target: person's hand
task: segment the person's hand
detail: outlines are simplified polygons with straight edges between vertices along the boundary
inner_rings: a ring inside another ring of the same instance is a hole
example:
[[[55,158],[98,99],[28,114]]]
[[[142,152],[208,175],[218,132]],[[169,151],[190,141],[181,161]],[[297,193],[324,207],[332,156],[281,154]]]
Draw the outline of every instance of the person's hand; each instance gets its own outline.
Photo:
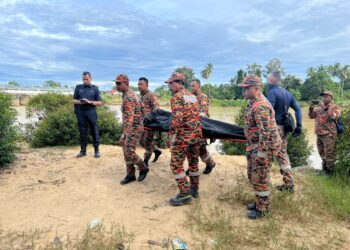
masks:
[[[118,145],[123,147],[125,143],[125,137],[123,134],[120,138],[119,143],[118,141]]]
[[[293,137],[299,137],[301,135],[302,131],[302,127],[301,126],[298,126],[294,129],[293,133]]]
[[[81,102],[85,104],[92,104],[92,101],[89,100],[85,98],[81,99]]]

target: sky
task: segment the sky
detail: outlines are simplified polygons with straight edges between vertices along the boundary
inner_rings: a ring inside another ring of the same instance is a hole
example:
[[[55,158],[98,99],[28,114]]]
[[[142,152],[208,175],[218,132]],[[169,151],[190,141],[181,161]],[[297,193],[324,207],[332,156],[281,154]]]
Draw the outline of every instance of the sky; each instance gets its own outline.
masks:
[[[281,1],[263,0],[240,1],[234,0],[113,0],[77,0],[73,1],[63,0],[0,0],[0,82],[4,83],[14,80],[23,85],[39,84],[47,80],[53,80],[70,85],[80,83],[82,71],[90,71],[96,84],[108,87],[117,74],[126,73],[134,84],[140,76],[148,77],[152,88],[162,85],[174,69],[185,65],[191,67],[198,77],[206,64],[212,63],[214,70],[208,82],[215,84],[228,82],[240,68],[245,69],[247,64],[254,63],[265,65],[269,59],[278,58],[282,61],[286,72],[305,79],[306,69],[311,66],[327,65],[337,62],[344,64],[350,63],[350,0],[285,0]]]

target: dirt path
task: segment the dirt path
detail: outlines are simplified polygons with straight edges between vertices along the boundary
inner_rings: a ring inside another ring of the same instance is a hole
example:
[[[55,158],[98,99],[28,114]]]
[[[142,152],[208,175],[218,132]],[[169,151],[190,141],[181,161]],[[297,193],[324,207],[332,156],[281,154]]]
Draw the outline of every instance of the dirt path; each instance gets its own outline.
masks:
[[[101,218],[105,224],[116,223],[122,223],[127,230],[135,234],[134,249],[149,249],[148,240],[159,240],[178,236],[191,244],[191,236],[190,229],[186,227],[186,214],[191,211],[192,205],[181,207],[173,207],[168,204],[168,199],[177,192],[175,182],[169,167],[170,155],[168,150],[164,150],[159,162],[151,165],[148,177],[143,183],[136,182],[122,187],[118,182],[125,176],[125,170],[121,147],[102,146],[101,151],[102,157],[98,159],[93,158],[91,147],[87,157],[80,159],[74,157],[78,151],[78,147],[68,148],[59,147],[39,149],[29,149],[21,154],[11,170],[6,170],[0,177],[0,210],[6,213],[1,213],[0,224],[3,230],[23,231],[36,228],[51,228],[47,236],[48,241],[53,240],[55,235],[75,235],[85,229],[87,224],[94,218]],[[239,172],[245,173],[245,157],[213,155],[217,163],[215,171],[208,176],[202,174],[200,188],[201,198],[199,202],[203,204],[217,204],[219,186]],[[235,212],[240,219],[245,220],[245,209],[244,205],[238,205]],[[275,174],[273,180],[275,184],[281,180],[280,176]],[[199,168],[204,169],[203,162]],[[138,150],[141,155],[143,150]]]
[[[73,235],[85,229],[87,224],[94,218],[100,218],[107,224],[111,222],[118,223],[123,223],[126,229],[132,231],[135,235],[135,249],[147,248],[147,240],[151,239],[160,240],[169,237],[179,236],[186,239],[190,233],[185,226],[185,212],[190,211],[191,206],[180,207],[174,208],[168,204],[168,199],[177,192],[174,179],[169,167],[170,154],[166,150],[158,162],[150,166],[151,170],[146,180],[140,184],[136,182],[122,187],[118,182],[126,175],[121,147],[102,146],[100,159],[93,158],[90,150],[88,157],[80,159],[74,157],[78,150],[76,147],[67,149],[60,147],[55,148],[31,149],[21,154],[12,171],[6,171],[0,178],[0,211],[6,211],[6,216],[1,216],[0,223],[4,230],[27,230],[35,228],[51,228],[52,233],[63,235],[67,233]],[[216,155],[217,167],[215,172],[208,176],[201,176],[201,202],[206,203],[215,202],[217,196],[215,192],[217,183],[227,175],[244,168],[245,161],[243,157],[227,157]],[[143,150],[139,150],[140,155]]]

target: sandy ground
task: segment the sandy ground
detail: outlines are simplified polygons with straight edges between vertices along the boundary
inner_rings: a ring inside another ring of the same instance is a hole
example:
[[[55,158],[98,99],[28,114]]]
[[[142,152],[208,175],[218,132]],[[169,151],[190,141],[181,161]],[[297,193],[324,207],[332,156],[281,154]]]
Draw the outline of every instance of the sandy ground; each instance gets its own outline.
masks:
[[[9,230],[24,231],[36,228],[52,228],[47,241],[52,240],[55,235],[74,235],[86,229],[86,225],[94,218],[100,218],[107,225],[113,222],[117,224],[122,223],[127,230],[135,233],[134,249],[149,249],[148,240],[160,240],[168,238],[180,237],[190,244],[191,240],[190,229],[186,227],[186,213],[190,212],[193,205],[179,207],[173,207],[168,204],[168,199],[177,192],[175,181],[169,167],[170,155],[169,150],[163,150],[163,154],[158,162],[150,166],[151,170],[146,180],[141,183],[135,182],[122,187],[119,182],[125,175],[125,170],[121,147],[114,146],[102,146],[101,151],[102,157],[98,159],[93,158],[92,147],[88,148],[88,156],[80,159],[75,158],[78,147],[67,148],[59,147],[36,149],[28,149],[21,153],[13,167],[0,175],[0,211],[7,211],[0,214],[0,224],[3,230]],[[213,155],[217,165],[216,169],[209,175],[201,175],[200,192],[201,198],[198,202],[205,204],[217,204],[219,185],[234,175],[240,172],[245,173],[245,157]],[[245,207],[241,203],[235,207],[239,217],[245,220]],[[281,177],[277,175],[273,179],[275,184],[281,181]],[[204,169],[204,164],[200,163],[200,169]],[[143,151],[138,149],[140,156]]]
[[[122,223],[126,229],[135,234],[134,246],[138,249],[149,249],[147,241],[151,239],[160,241],[165,238],[179,236],[187,241],[190,234],[185,225],[185,213],[190,210],[192,206],[173,207],[168,204],[168,199],[177,193],[175,181],[169,167],[170,157],[169,150],[165,150],[159,161],[150,166],[151,170],[146,180],[141,183],[135,182],[122,187],[119,182],[125,175],[124,161],[121,148],[116,146],[102,146],[101,151],[102,157],[98,159],[93,158],[91,147],[87,157],[77,159],[73,156],[79,151],[77,147],[67,149],[63,147],[38,149],[30,149],[20,154],[19,159],[14,165],[12,170],[5,171],[0,177],[0,211],[6,211],[6,216],[1,215],[0,222],[4,230],[27,230],[35,228],[51,228],[53,233],[60,235],[75,234],[85,229],[87,224],[94,218],[101,218],[105,224],[114,223]],[[201,202],[215,202],[217,195],[217,184],[222,178],[218,175],[232,173],[244,168],[245,161],[244,157],[234,157],[214,155],[217,165],[215,172],[208,176],[202,175],[201,182]],[[139,148],[138,153],[141,155],[143,151]],[[200,169],[205,168],[202,162]]]

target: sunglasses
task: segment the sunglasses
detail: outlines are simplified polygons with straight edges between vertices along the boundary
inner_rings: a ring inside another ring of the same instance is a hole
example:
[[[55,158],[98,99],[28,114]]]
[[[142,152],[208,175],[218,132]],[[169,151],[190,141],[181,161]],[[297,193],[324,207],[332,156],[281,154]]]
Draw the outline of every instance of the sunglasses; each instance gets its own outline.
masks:
[[[117,86],[121,86],[122,84],[122,82],[120,82],[116,81],[115,83]]]

